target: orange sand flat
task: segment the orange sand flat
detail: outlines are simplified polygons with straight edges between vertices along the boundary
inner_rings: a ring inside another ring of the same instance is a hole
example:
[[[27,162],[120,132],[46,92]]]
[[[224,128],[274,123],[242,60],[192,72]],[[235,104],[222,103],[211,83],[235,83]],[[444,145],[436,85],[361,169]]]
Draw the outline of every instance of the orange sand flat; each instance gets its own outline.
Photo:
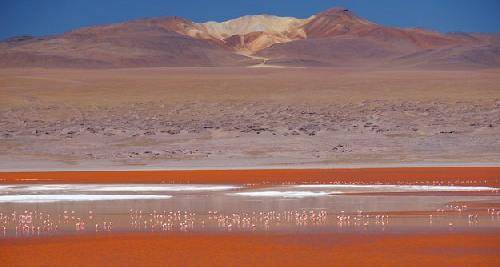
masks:
[[[445,234],[423,235],[355,235],[351,234],[267,235],[184,235],[122,234],[105,236],[73,236],[20,240],[8,240],[0,241],[0,258],[3,266],[358,266],[362,265],[379,266],[500,266],[500,240],[498,234]]]
[[[404,167],[402,168],[370,168],[320,169],[277,169],[255,170],[187,170],[165,171],[71,171],[49,172],[0,172],[0,183],[162,183],[275,183],[294,182],[298,183],[307,182],[326,182],[335,181],[352,183],[356,182],[367,183],[396,183],[400,182],[411,183],[431,183],[435,181],[460,185],[481,185],[500,186],[500,167]],[[473,183],[464,183],[467,181],[473,181]]]

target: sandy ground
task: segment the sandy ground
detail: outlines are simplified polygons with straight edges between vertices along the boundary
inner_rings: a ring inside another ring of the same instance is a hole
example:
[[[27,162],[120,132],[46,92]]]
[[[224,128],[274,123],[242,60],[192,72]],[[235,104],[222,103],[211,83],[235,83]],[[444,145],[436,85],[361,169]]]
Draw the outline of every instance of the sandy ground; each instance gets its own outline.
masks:
[[[132,166],[162,168],[272,167],[281,166],[327,166],[411,164],[451,164],[475,162],[484,165],[499,163],[500,157],[500,70],[454,71],[387,71],[317,68],[305,69],[283,68],[152,68],[144,69],[87,70],[0,69],[0,169],[105,169]]]
[[[257,184],[308,183],[328,183],[333,182],[354,183],[409,184],[431,184],[468,185],[472,186],[477,185],[500,186],[500,167],[410,167],[408,168],[362,168],[332,169],[278,169],[256,170],[198,170],[184,171],[180,170],[174,171],[96,171],[74,172],[65,171],[53,172],[0,172],[0,183],[139,183],[202,183]]]
[[[0,240],[0,257],[6,266],[161,266],[170,265],[181,266],[330,266],[334,265],[347,266],[472,266],[498,266],[500,262],[500,243],[496,234],[451,234],[417,235],[313,235],[168,235],[140,234],[121,234],[123,235],[60,237],[35,239],[27,240]]]

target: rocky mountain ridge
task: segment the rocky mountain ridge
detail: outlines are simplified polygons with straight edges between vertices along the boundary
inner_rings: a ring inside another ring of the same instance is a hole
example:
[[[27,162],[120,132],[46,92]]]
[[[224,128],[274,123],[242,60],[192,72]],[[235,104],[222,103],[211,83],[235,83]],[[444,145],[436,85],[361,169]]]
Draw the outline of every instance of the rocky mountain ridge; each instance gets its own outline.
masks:
[[[461,33],[444,34],[422,29],[401,29],[382,26],[359,17],[348,9],[334,8],[304,19],[266,15],[245,16],[222,22],[196,23],[180,17],[150,18],[114,24],[77,29],[63,34],[49,37],[34,37],[24,36],[0,42],[0,67],[62,67],[93,68],[179,66],[246,66],[268,64],[290,66],[367,66],[444,67],[500,67],[500,44],[498,35]]]

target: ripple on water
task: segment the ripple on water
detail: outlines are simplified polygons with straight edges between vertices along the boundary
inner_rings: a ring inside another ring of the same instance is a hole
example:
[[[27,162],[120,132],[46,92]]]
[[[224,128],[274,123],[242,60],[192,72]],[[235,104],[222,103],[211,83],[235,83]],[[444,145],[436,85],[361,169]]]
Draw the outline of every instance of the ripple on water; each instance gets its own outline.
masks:
[[[139,192],[150,191],[163,192],[202,191],[221,191],[238,189],[242,186],[228,185],[214,185],[192,184],[111,184],[107,185],[95,184],[49,184],[45,185],[6,185],[0,186],[0,192],[4,191],[15,192],[47,192],[54,191],[77,192],[87,191],[106,192]]]
[[[57,194],[47,195],[33,195],[17,194],[15,195],[0,195],[0,203],[45,203],[65,201],[99,201],[122,200],[159,200],[168,199],[173,196],[167,195],[98,195],[76,194]]]
[[[270,190],[272,191],[259,191],[245,192],[241,192],[233,193],[232,195],[240,196],[255,197],[272,197],[295,198],[318,197],[319,197],[331,195],[329,194],[339,194],[342,192],[332,192],[320,191],[316,192],[312,191],[276,191]]]

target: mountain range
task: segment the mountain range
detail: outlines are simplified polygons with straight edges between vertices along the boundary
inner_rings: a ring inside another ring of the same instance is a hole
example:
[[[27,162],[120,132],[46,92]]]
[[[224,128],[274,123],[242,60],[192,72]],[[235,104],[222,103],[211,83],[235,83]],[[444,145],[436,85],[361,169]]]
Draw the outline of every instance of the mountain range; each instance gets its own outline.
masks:
[[[43,37],[21,36],[8,39],[0,42],[0,67],[112,68],[173,66],[177,67],[214,66],[326,66],[352,67],[361,66],[386,67],[440,68],[485,68],[500,67],[500,34],[458,33],[441,33],[423,29],[402,29],[383,26],[364,19],[345,8],[334,8],[304,19],[266,15],[245,16],[223,22],[196,23],[180,17],[174,17],[139,19],[122,23],[82,28],[59,35]]]

